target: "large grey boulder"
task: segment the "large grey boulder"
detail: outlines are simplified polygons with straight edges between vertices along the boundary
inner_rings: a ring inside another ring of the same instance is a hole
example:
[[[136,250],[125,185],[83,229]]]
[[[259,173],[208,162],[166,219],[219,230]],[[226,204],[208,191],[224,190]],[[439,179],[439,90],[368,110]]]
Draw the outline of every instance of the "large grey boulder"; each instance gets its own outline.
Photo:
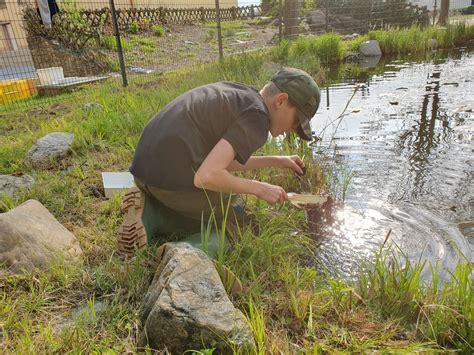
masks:
[[[179,243],[171,245],[164,255],[142,305],[140,315],[142,320],[143,328],[139,342],[139,346],[149,345],[152,349],[166,349],[172,353],[181,353],[186,350],[192,349],[215,348],[218,353],[224,353],[231,352],[232,346],[241,349],[250,349],[254,344],[251,331],[243,314],[233,306],[227,295],[214,265],[204,252],[186,243]]]
[[[61,256],[68,262],[72,262],[78,260],[82,253],[79,243],[75,236],[59,223],[49,211],[39,202],[35,200],[29,200],[21,205],[7,212],[0,215],[0,263],[4,265],[14,272],[19,272],[23,269],[29,270],[46,267],[56,260]]]
[[[51,161],[62,158],[68,155],[74,140],[74,134],[59,132],[53,132],[39,139],[32,147],[27,154],[26,159],[27,164],[35,168],[42,168],[50,166]]]
[[[12,197],[16,196],[21,190],[26,189],[30,189],[34,183],[33,177],[26,175],[17,176],[9,175],[0,175],[0,194],[3,193]]]
[[[360,53],[365,56],[381,56],[382,52],[379,44],[378,41],[374,40],[370,40],[361,44],[359,48]]]
[[[310,25],[315,26],[322,26],[326,24],[326,14],[321,10],[314,10],[308,13],[308,21]]]

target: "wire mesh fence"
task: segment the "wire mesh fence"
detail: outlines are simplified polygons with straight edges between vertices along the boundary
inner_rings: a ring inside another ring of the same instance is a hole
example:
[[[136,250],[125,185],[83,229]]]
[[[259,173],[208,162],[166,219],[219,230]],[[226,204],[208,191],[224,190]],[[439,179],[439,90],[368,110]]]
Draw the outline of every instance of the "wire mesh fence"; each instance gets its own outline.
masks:
[[[361,34],[373,29],[395,26],[426,25],[446,21],[445,17],[453,21],[473,21],[471,0],[447,1],[448,11],[445,0],[322,0],[264,0],[260,2],[229,0],[75,0],[0,0],[0,109],[8,109],[12,106],[44,102],[52,95],[77,89],[89,85],[125,85],[147,81],[166,71],[189,65],[211,61],[237,53],[259,49],[276,44],[284,38],[291,39],[301,35],[317,35],[332,30],[345,35]]]

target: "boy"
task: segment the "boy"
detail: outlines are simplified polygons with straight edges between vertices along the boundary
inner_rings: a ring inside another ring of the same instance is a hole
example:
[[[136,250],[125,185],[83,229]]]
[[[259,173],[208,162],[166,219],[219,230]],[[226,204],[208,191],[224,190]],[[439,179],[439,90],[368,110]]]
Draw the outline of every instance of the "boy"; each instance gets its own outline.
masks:
[[[132,255],[135,248],[142,248],[157,235],[188,234],[201,232],[201,219],[207,220],[213,213],[219,225],[226,212],[227,198],[232,198],[232,208],[228,211],[226,231],[231,237],[236,235],[236,225],[251,223],[251,216],[236,202],[232,194],[252,194],[271,204],[285,201],[288,197],[282,187],[263,182],[237,177],[232,172],[270,167],[289,168],[302,175],[304,166],[302,159],[297,156],[252,156],[266,141],[269,133],[274,137],[294,131],[304,140],[312,140],[310,121],[317,111],[320,100],[320,90],[310,75],[300,69],[284,68],[273,76],[260,92],[244,84],[223,82],[206,85],[193,89],[178,97],[156,114],[146,126],[138,143],[130,170],[134,177],[137,187],[125,196],[122,208],[126,216],[119,230],[118,247],[121,254]]]

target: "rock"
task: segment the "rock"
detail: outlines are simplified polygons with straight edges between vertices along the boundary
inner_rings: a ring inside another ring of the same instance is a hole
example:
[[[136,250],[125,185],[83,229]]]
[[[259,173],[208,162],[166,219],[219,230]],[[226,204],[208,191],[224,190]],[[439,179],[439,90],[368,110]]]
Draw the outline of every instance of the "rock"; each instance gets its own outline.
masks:
[[[359,48],[360,53],[365,56],[381,56],[382,54],[378,41],[374,40],[370,40],[361,44]]]
[[[306,21],[302,21],[302,26],[304,31],[306,32],[310,32],[311,29],[309,25]]]
[[[381,58],[381,56],[359,56],[359,64],[361,68],[372,68],[376,67],[379,63]]]
[[[308,23],[314,26],[322,26],[326,24],[326,14],[321,10],[314,10],[308,13]]]
[[[279,18],[275,18],[275,20],[274,20],[269,24],[272,26],[278,27],[280,24],[280,20]]]
[[[69,133],[55,132],[47,135],[39,139],[28,152],[26,158],[26,163],[34,168],[49,167],[52,160],[60,159],[68,155],[74,139],[74,135]]]
[[[17,176],[9,175],[0,175],[0,193],[3,193],[12,197],[16,196],[21,190],[26,189],[30,189],[34,183],[33,177],[26,175]]]
[[[239,310],[235,309],[228,297],[217,272],[213,264],[204,252],[186,243],[171,244],[164,255],[146,295],[140,311],[143,327],[140,337],[139,346],[149,346],[154,349],[161,349],[165,348],[172,353],[181,353],[186,350],[192,349],[215,348],[217,353],[232,353],[232,347],[240,349],[250,349],[253,345],[253,336],[244,316]]]
[[[95,110],[99,110],[103,108],[103,106],[99,103],[95,102],[91,102],[83,105],[83,107],[82,107],[84,111],[89,112]]]
[[[349,34],[342,36],[343,41],[344,40],[351,40],[356,38],[360,35],[356,33],[351,33],[353,34]]]
[[[79,323],[83,326],[92,326],[93,323],[97,321],[97,318],[101,316],[105,312],[107,308],[107,304],[102,301],[90,300],[84,305],[72,309],[69,315],[60,315],[53,321],[51,325],[52,329],[52,335],[56,337],[61,335],[61,333],[70,329],[74,327],[74,325]]]
[[[61,254],[65,261],[76,261],[82,253],[79,243],[75,236],[59,223],[49,211],[39,202],[35,200],[29,200],[21,205],[7,212],[0,215],[0,263],[4,263],[12,272],[19,272],[23,269],[32,270],[35,268],[45,268],[57,259]]]
[[[153,69],[149,69],[140,67],[130,67],[130,71],[133,73],[138,74],[150,74],[154,72],[154,70]]]

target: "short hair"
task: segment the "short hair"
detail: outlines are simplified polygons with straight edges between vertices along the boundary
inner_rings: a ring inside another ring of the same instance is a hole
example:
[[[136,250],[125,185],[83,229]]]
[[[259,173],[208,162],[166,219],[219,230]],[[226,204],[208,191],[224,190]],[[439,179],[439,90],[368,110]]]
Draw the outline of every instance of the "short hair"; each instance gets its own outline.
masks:
[[[282,92],[274,83],[270,81],[262,88],[261,92],[262,96],[271,97],[272,97],[278,94],[282,93]],[[290,107],[296,107],[291,100],[288,100]]]
[[[268,97],[272,97],[282,92],[273,82],[269,82],[263,87],[262,92],[263,95]]]

